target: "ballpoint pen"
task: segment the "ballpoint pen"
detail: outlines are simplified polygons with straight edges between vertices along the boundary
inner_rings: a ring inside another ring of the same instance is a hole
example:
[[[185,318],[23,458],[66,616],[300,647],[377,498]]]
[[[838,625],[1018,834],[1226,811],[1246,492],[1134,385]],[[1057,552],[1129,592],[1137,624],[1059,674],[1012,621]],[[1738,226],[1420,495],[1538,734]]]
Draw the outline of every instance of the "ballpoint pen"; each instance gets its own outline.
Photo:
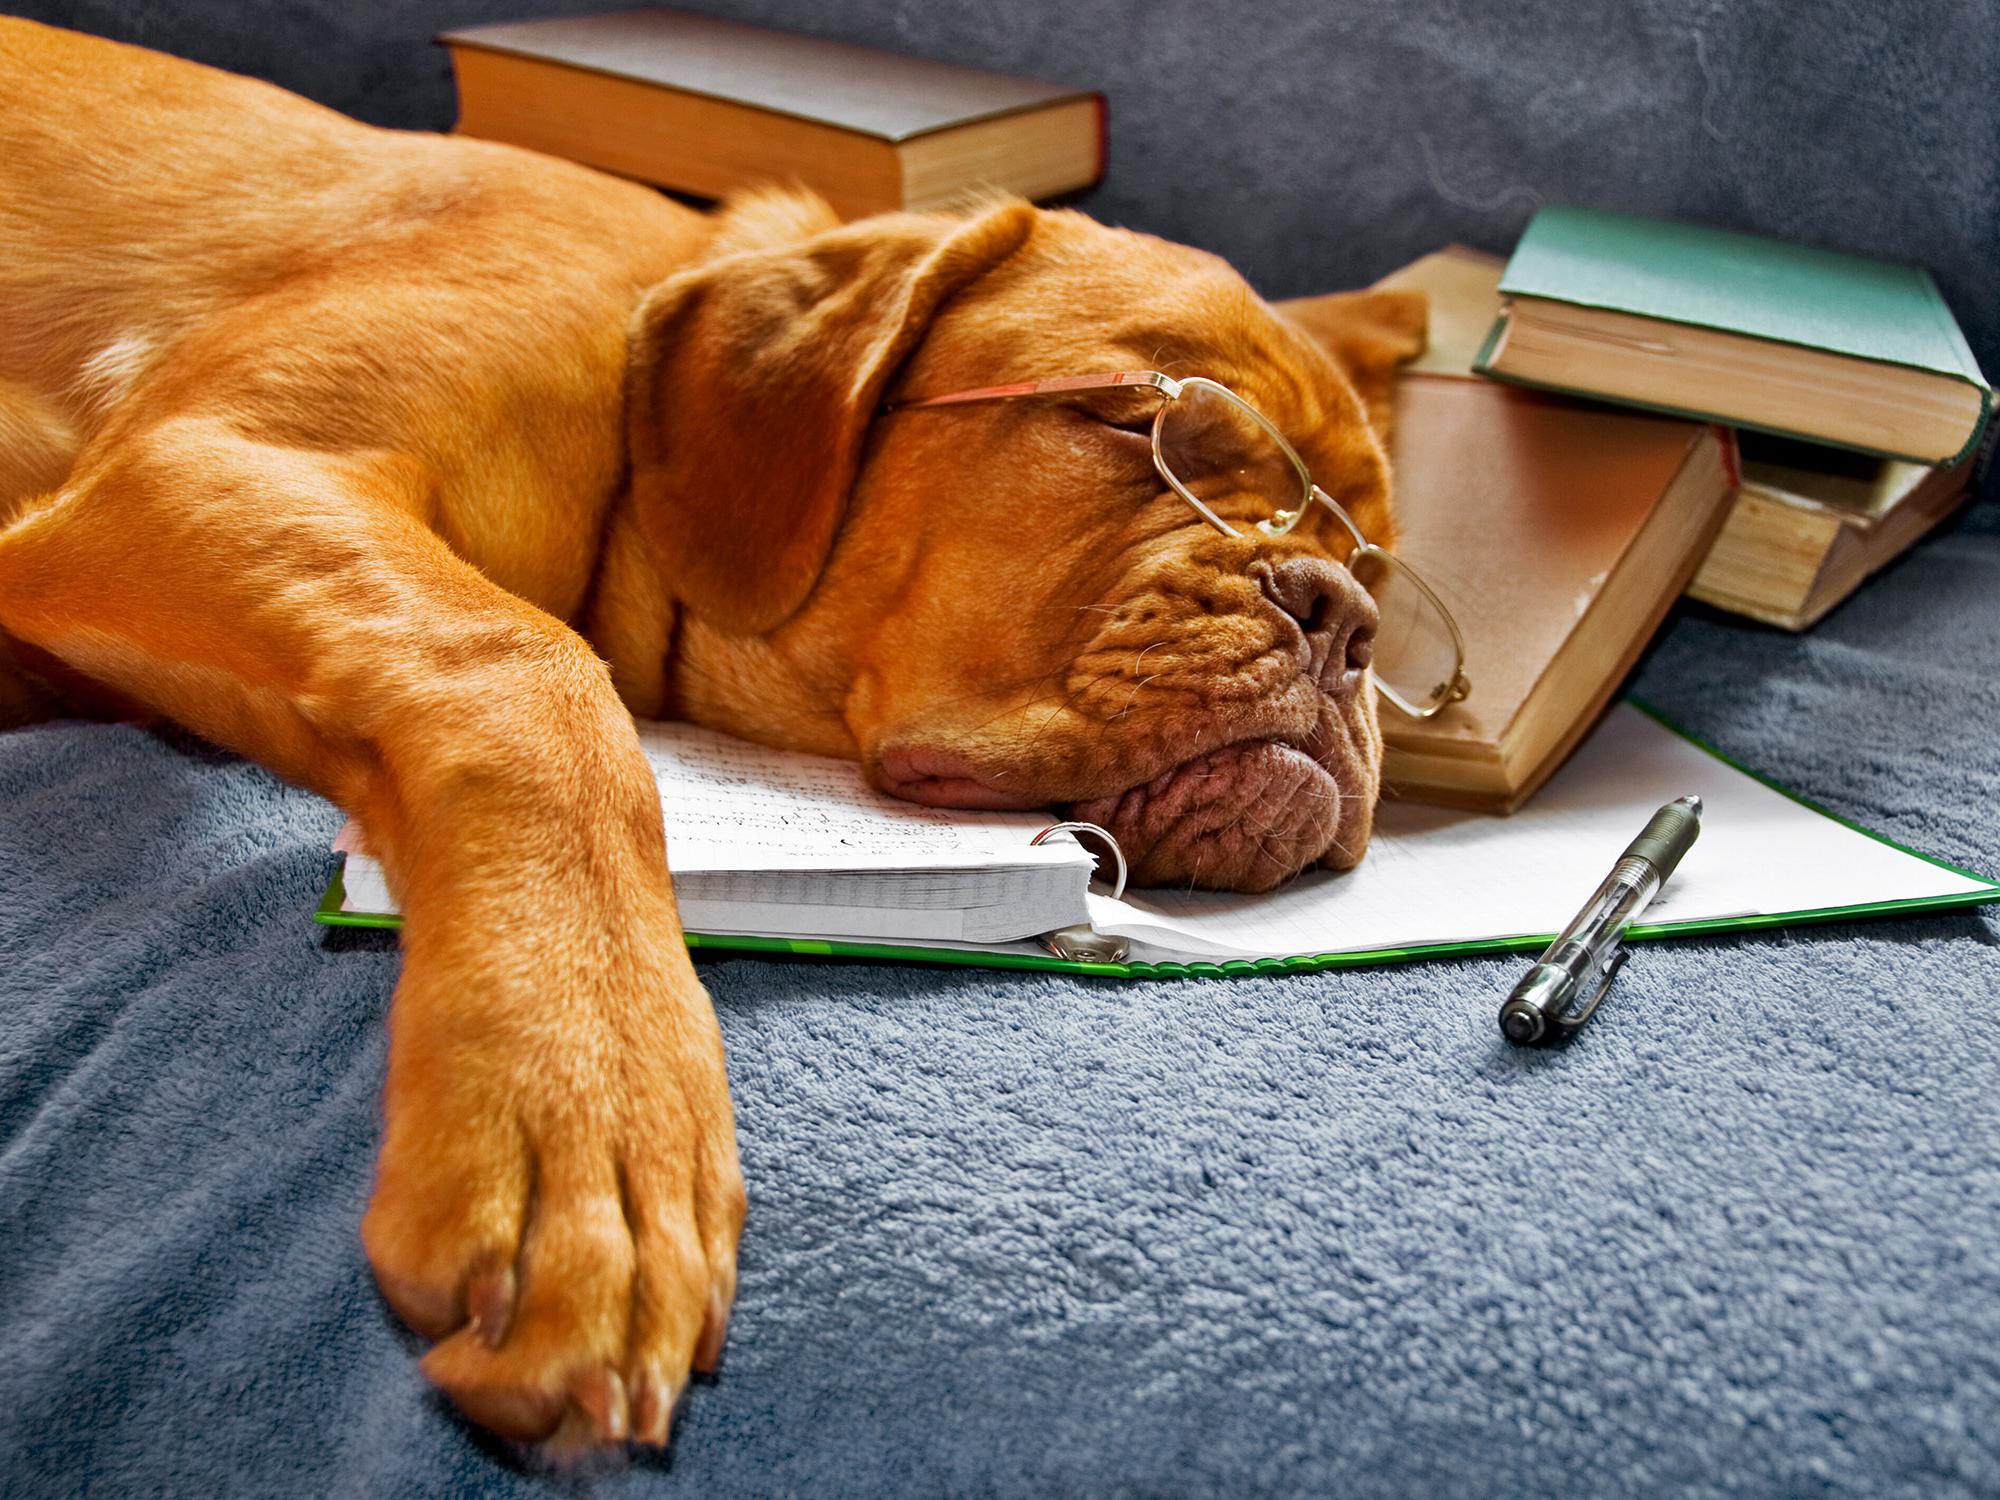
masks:
[[[1626,956],[1622,934],[1647,908],[1694,842],[1701,828],[1701,798],[1690,794],[1660,808],[1621,856],[1611,871],[1575,917],[1513,989],[1498,1013],[1501,1032],[1512,1043],[1528,1045],[1571,1034],[1591,1017]]]

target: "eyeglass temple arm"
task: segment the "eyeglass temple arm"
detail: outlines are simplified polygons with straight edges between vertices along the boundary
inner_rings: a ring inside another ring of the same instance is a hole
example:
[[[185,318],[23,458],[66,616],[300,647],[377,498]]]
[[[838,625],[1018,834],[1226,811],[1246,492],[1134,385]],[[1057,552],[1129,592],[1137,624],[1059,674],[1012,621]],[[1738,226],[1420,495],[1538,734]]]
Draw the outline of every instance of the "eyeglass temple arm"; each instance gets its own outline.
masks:
[[[970,389],[932,397],[886,403],[883,411],[899,411],[1090,389],[1135,385],[1149,386],[1173,396],[1180,387],[1172,378],[1155,371],[1127,371],[1110,373],[1059,377],[1047,380]]]

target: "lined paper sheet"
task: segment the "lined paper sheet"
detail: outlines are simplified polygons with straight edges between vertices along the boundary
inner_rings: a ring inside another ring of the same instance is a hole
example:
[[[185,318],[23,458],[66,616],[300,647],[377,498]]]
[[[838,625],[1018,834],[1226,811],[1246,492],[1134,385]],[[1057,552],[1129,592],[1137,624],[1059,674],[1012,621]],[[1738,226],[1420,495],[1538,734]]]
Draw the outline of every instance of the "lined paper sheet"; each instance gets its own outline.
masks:
[[[1150,950],[1132,955],[1246,958],[1310,955],[1552,933],[1563,928],[1658,806],[1690,792],[1704,798],[1703,831],[1645,918],[1646,923],[1816,911],[1882,901],[1967,893],[1987,886],[1881,843],[1768,788],[1635,709],[1621,703],[1528,806],[1507,818],[1401,803],[1383,803],[1369,852],[1356,870],[1340,874],[1313,871],[1274,894],[1258,896],[1160,891],[1129,892],[1120,902],[1092,893],[1092,919],[1099,931],[1121,934]]]
[[[690,725],[642,721],[639,739],[652,765],[666,811],[670,865],[675,871],[788,869],[893,870],[927,867],[1020,866],[1076,863],[1080,847],[1066,838],[1031,847],[1032,837],[1055,820],[1049,814],[936,809],[894,799],[869,787],[853,763],[775,751]]]

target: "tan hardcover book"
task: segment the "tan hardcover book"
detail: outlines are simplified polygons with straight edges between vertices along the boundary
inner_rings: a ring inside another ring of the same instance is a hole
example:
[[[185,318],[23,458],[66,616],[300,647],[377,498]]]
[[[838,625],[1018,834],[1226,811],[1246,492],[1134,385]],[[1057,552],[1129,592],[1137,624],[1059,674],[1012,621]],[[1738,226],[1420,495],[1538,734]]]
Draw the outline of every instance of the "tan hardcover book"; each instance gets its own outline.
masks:
[[[1498,287],[1506,262],[1500,257],[1455,244],[1422,257],[1380,279],[1376,287],[1425,292],[1429,309],[1427,348],[1416,360],[1402,368],[1407,371],[1475,378],[1472,366],[1503,303]]]
[[[642,9],[472,28],[443,33],[459,83],[459,132],[536,149],[691,195],[713,198],[759,182],[799,183],[820,192],[842,216],[939,206],[979,192],[1002,190],[1042,199],[1089,186],[1104,173],[1105,105],[1103,95],[667,9]]]
[[[1698,600],[1794,632],[1811,626],[1949,514],[1967,495],[1974,463],[1970,458],[1952,466],[1922,466],[1746,432],[1741,438],[1743,478],[1735,505],[1687,592]]]
[[[1511,813],[1545,781],[1596,720],[1690,578],[1725,516],[1734,482],[1732,437],[1727,430],[1650,415],[1611,411],[1458,376],[1420,373],[1406,376],[1397,387],[1392,450],[1403,554],[1443,595],[1465,635],[1471,695],[1430,720],[1414,721],[1384,709],[1384,791],[1396,797]]]

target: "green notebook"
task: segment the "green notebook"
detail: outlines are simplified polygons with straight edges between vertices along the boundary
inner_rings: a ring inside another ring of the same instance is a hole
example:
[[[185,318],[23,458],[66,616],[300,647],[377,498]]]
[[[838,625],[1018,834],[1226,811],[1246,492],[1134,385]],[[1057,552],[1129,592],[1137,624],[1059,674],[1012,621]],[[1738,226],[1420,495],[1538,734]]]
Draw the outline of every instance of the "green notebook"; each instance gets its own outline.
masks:
[[[1065,836],[1029,844],[1053,819],[1032,814],[956,812],[893,802],[867,788],[852,763],[772,752],[686,725],[641,725],[641,736],[661,786],[679,898],[690,947],[1041,969],[1132,978],[1305,971],[1453,955],[1539,949],[1569,919],[1655,808],[1680,794],[1699,793],[1707,809],[1702,836],[1633,937],[1710,933],[2000,901],[2000,883],[1902,849],[1758,778],[1639,706],[1619,705],[1526,809],[1506,818],[1411,804],[1385,803],[1369,855],[1350,873],[1311,872],[1268,896],[1162,890],[1113,894],[1092,882],[1092,858]],[[346,864],[332,879],[316,918],[331,925],[394,927],[401,923],[380,869],[343,829]],[[1123,963],[1076,962],[1052,956],[1035,934],[1081,922],[1130,949]]]
[[[1949,462],[1972,450],[1991,405],[1991,389],[1928,271],[1735,232],[1559,205],[1542,208],[1525,231],[1499,285],[1508,303],[1481,351],[1476,369],[1500,378],[1929,463]]]

